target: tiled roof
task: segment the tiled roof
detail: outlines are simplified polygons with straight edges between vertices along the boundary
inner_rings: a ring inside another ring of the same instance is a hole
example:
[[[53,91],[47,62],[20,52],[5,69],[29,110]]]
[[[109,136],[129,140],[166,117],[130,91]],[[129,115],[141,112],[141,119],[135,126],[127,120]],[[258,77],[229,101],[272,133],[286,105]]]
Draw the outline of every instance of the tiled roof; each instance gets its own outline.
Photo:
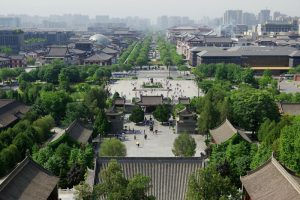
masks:
[[[279,103],[278,105],[280,112],[280,113],[284,114],[293,115],[300,115],[300,103]]]
[[[241,177],[241,181],[248,194],[249,194],[252,200],[300,200],[300,177],[297,177],[293,174],[284,168],[276,159],[272,157],[272,158],[263,165],[259,167],[255,170],[250,172],[245,176]]]
[[[0,127],[6,127],[20,118],[24,115],[29,111],[29,107],[17,101],[10,99],[0,99]]]
[[[213,139],[216,144],[220,144],[226,141],[231,138],[236,134],[237,134],[237,129],[235,129],[231,123],[226,119],[220,126],[214,129],[210,130],[210,133]]]
[[[141,98],[140,102],[137,103],[140,105],[151,106],[163,104],[163,96],[141,96]]]
[[[78,120],[74,120],[66,130],[66,133],[73,139],[78,142],[82,144],[87,144],[92,135],[92,130],[90,130],[84,127]]]
[[[105,53],[100,53],[96,54],[84,60],[87,61],[107,61],[109,60],[114,56],[110,55],[109,55]]]
[[[49,57],[64,57],[68,55],[69,53],[68,47],[66,46],[54,46],[50,47],[49,51],[46,56]]]
[[[118,51],[111,48],[106,47],[100,51],[104,52],[102,53],[110,54],[114,54],[118,53]]]
[[[180,104],[187,105],[191,104],[190,103],[190,98],[188,97],[179,97],[178,99]]]
[[[115,158],[121,166],[126,178],[131,178],[136,175],[140,174],[151,177],[151,186],[149,193],[155,196],[157,200],[181,200],[185,199],[185,195],[187,188],[188,183],[188,179],[191,174],[195,172],[203,166],[203,161],[199,158],[195,157],[191,158],[184,158],[174,157],[162,158],[140,157],[126,157],[122,158]],[[111,158],[104,157],[100,157],[98,160],[99,170],[105,169],[107,167],[108,163]]]
[[[22,162],[18,164],[14,170],[6,177],[1,181],[0,186],[0,200],[18,200],[16,199],[25,200],[46,200],[50,195],[57,185],[59,180],[59,178],[53,175],[48,171],[39,165],[30,158],[26,157]]]

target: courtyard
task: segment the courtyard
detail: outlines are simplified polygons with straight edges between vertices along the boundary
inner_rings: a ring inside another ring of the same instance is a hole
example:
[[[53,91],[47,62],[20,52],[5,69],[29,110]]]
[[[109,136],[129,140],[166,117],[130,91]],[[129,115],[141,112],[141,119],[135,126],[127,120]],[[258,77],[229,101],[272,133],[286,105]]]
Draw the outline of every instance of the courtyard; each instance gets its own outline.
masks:
[[[131,133],[129,134],[125,134],[125,140],[122,142],[125,144],[127,151],[127,156],[130,157],[174,157],[172,151],[173,143],[178,134],[175,134],[176,130],[173,130],[173,127],[162,125],[154,119],[154,126],[153,128],[154,132],[150,131],[149,126],[140,126],[126,120],[125,121],[124,126],[131,130],[134,130],[135,134]],[[206,147],[205,142],[205,136],[201,135],[192,135],[196,142],[197,146],[195,156],[199,157],[201,152],[205,152],[204,151]],[[147,139],[143,138],[145,133],[147,135]],[[149,119],[151,115],[146,115],[146,118]],[[127,114],[124,119],[128,118]],[[137,146],[137,142],[139,143],[139,147]],[[155,130],[158,130],[156,135]],[[136,139],[133,139],[135,135]]]

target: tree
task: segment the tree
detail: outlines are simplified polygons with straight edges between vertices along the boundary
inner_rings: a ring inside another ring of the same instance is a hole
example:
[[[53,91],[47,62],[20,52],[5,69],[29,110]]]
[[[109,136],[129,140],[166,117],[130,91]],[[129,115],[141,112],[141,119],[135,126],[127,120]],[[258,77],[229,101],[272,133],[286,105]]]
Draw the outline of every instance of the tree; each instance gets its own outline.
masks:
[[[66,113],[65,118],[63,122],[63,124],[68,125],[74,121],[74,120],[79,119],[87,120],[88,116],[89,116],[87,107],[81,102],[71,102],[66,105]]]
[[[126,156],[126,148],[124,144],[119,140],[115,138],[110,138],[112,139],[108,139],[104,140],[100,147],[100,156],[105,156],[118,157],[122,157]]]
[[[190,157],[195,155],[196,151],[196,143],[194,138],[188,134],[186,133],[182,133],[184,134],[180,134],[175,140],[173,144],[173,148],[172,151],[175,156],[186,157]]]
[[[101,183],[95,186],[95,195],[98,197],[104,197],[108,200],[125,200],[129,199],[134,200],[153,200],[156,198],[147,195],[148,190],[150,187],[150,178],[146,176],[138,175],[129,180],[125,178],[122,170],[120,165],[118,164],[116,160],[111,160],[108,165],[107,168],[102,170],[100,174]]]
[[[300,117],[297,117],[293,120],[292,125],[284,127],[281,131],[279,142],[279,158],[281,162],[285,166],[298,174],[300,173]]]
[[[0,46],[0,53],[2,53],[8,55],[12,54],[13,51],[12,48],[5,46]]]
[[[101,88],[91,88],[88,92],[87,90],[86,94],[84,98],[84,103],[87,108],[88,108],[90,113],[92,113],[97,114],[99,111],[99,109],[104,109],[106,105],[107,94],[103,87],[99,87]]]
[[[95,120],[93,128],[93,133],[95,137],[97,134],[106,135],[110,129],[110,125],[107,119],[107,117],[104,111],[105,110],[100,110],[100,111],[97,115]]]
[[[243,88],[233,92],[230,98],[230,101],[232,109],[232,117],[233,121],[237,126],[253,132],[257,131],[264,120],[268,118],[268,119],[278,121],[279,115],[278,108],[273,98],[269,92],[261,90],[257,90],[252,88]]]
[[[217,171],[215,167],[206,167],[208,168],[204,168],[200,169],[196,172],[191,175],[190,176],[188,182],[188,189],[186,195],[186,200],[218,200],[225,199],[236,200],[240,199],[237,188],[235,188],[228,177],[222,177]]]
[[[48,113],[51,114],[57,121],[65,116],[65,111],[67,103],[70,101],[70,98],[67,93],[66,93],[62,91],[53,91],[45,92],[47,91],[42,91],[40,95],[39,104],[41,106],[45,113]]]
[[[87,183],[83,182],[82,181],[79,185],[75,186],[75,200],[93,200],[95,196],[94,194],[93,196],[93,190]]]
[[[142,122],[144,119],[144,112],[141,107],[138,106],[133,109],[129,118],[129,120],[135,123]]]
[[[153,111],[153,115],[155,118],[156,119],[161,122],[167,122],[169,120],[171,112],[170,110],[170,106],[166,104],[161,104],[163,105],[158,105],[154,112]]]

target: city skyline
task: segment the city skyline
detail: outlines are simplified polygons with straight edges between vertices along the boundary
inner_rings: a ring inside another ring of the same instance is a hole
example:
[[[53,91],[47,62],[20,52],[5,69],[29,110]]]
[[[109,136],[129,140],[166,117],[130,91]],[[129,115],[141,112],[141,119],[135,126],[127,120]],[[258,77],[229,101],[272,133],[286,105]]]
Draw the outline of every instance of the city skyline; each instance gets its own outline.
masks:
[[[113,0],[108,1],[100,0],[76,1],[66,0],[62,2],[57,0],[48,1],[26,0],[20,2],[19,0],[12,0],[2,5],[3,10],[2,15],[21,15],[19,14],[46,16],[51,15],[76,14],[88,15],[93,18],[97,15],[109,15],[115,17],[119,17],[136,16],[144,18],[148,18],[154,21],[159,16],[165,15],[170,16],[187,16],[193,19],[198,20],[206,16],[211,18],[222,17],[225,10],[232,10],[239,9],[247,12],[251,12],[257,14],[262,9],[269,9],[273,12],[278,11],[291,16],[296,16],[298,13],[297,9],[300,5],[300,1],[294,0],[280,0],[278,1],[266,0],[262,2],[258,0],[253,0],[250,2],[244,2],[233,0],[229,0],[225,3],[220,2],[223,0],[214,0],[210,1],[198,0],[177,1],[171,0],[164,0],[164,4],[157,0],[147,1],[127,0],[129,1]],[[181,9],[187,5],[194,5],[186,9]],[[12,6],[18,4],[18,7]],[[56,6],[58,5],[64,5],[62,6]],[[122,9],[126,7],[128,9]],[[172,6],[170,10],[170,5]]]

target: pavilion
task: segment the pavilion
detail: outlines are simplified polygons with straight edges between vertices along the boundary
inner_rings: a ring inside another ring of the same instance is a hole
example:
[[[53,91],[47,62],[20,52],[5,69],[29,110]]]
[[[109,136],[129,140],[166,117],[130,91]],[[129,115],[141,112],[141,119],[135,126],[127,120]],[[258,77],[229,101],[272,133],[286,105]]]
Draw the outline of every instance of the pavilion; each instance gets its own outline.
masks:
[[[0,200],[58,200],[58,191],[57,186],[59,178],[55,176],[34,161],[30,157],[26,157],[23,161],[18,164],[13,171],[1,180],[0,181]]]
[[[254,170],[247,173],[247,175],[240,178],[242,183],[245,195],[243,199],[246,200],[300,200],[300,178],[285,168],[273,157],[270,159],[261,166]]]
[[[211,133],[213,143],[217,144],[221,144],[227,141],[237,134],[239,135],[245,140],[251,143],[252,142],[253,142],[249,137],[249,132],[237,129],[232,125],[228,119],[226,119],[223,123],[214,129],[211,129],[210,131],[210,135]]]

